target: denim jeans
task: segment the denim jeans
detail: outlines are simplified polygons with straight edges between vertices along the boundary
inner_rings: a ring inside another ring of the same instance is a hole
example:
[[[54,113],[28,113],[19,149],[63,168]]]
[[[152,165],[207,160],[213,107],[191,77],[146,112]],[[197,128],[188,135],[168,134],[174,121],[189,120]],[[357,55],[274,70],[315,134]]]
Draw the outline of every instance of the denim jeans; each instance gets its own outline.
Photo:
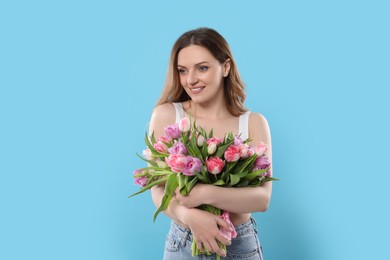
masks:
[[[220,257],[224,260],[242,259],[249,260],[263,260],[262,252],[262,248],[258,238],[257,229],[257,225],[254,219],[250,218],[248,221],[242,224],[235,226],[238,236],[232,240],[232,244],[227,247],[227,257]],[[170,230],[169,231],[166,240],[164,256],[164,260],[191,260],[202,259],[209,260],[216,259],[216,254],[209,255],[203,254],[193,257],[191,255],[192,234],[190,230],[179,225],[172,221]]]

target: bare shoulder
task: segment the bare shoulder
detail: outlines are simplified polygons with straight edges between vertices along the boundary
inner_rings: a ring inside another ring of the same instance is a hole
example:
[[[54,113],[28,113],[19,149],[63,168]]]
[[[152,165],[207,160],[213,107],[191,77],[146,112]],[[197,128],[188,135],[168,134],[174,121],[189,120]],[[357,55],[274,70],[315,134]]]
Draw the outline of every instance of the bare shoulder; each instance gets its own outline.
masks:
[[[160,121],[165,121],[169,123],[169,122],[173,124],[175,121],[176,114],[175,113],[175,109],[172,103],[165,103],[154,108],[152,115],[152,118],[158,119]]]
[[[156,137],[161,136],[164,132],[164,127],[175,123],[176,115],[175,109],[172,103],[165,103],[154,108],[151,118],[149,128],[149,133],[150,133],[154,132]]]
[[[268,122],[265,116],[260,113],[256,112],[251,112],[249,117],[250,125],[258,126],[260,127],[264,127],[264,126],[268,127]]]
[[[249,134],[250,138],[253,142],[254,143],[264,142],[270,145],[271,141],[270,131],[268,122],[265,116],[260,113],[255,112],[251,112],[249,118]]]

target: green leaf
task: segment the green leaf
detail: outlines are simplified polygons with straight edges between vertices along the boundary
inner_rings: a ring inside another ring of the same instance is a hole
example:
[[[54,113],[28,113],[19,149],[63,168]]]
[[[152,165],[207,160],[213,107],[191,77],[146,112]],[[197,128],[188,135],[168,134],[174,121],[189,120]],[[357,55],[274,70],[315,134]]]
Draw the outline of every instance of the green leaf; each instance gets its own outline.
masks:
[[[155,152],[155,153],[157,152],[154,148],[152,143],[151,143],[147,134],[146,132],[145,135],[144,139],[145,143],[147,146],[151,151],[151,152]]]
[[[177,188],[178,184],[177,179],[175,174],[171,174],[168,179],[165,185],[164,195],[162,199],[161,203],[159,207],[155,212],[153,218],[153,222],[154,222],[159,213],[167,209],[168,206],[173,196],[174,190]]]
[[[247,171],[242,171],[244,172],[235,173],[233,174],[239,176],[241,178],[245,177],[248,173]]]
[[[135,154],[144,161],[145,161],[155,167],[158,167],[158,165],[155,161],[149,160],[146,159],[141,156],[137,153]]]
[[[198,158],[204,163],[206,162],[204,160],[202,154],[197,145],[197,138],[194,134],[190,142],[189,147],[190,147],[192,151],[194,156]]]
[[[235,186],[238,187],[244,187],[248,186],[249,182],[249,180],[244,180],[246,179],[242,180]]]
[[[233,142],[233,140],[230,140],[230,141],[225,144],[225,145],[218,147],[218,148],[215,154],[215,157],[217,157],[221,158],[224,153],[227,149]]]
[[[236,167],[234,166],[236,165],[238,161],[234,161],[236,162],[227,162],[226,172],[227,171],[232,171],[230,170],[234,168],[232,167]]]
[[[249,171],[252,169],[253,165],[253,164],[256,160],[257,159],[257,155],[255,154],[246,159],[241,165],[241,163],[235,167],[234,168],[232,171],[232,172],[236,172]]]
[[[186,186],[186,194],[181,194],[184,195],[188,195],[194,186],[197,182],[198,179],[196,177],[192,179]]]
[[[229,174],[229,172],[228,171],[224,171],[222,174],[220,179],[225,180],[226,180],[226,179]]]
[[[269,177],[265,177],[262,179],[261,180],[260,186],[261,185],[264,183],[271,181],[277,181],[280,179]]]
[[[207,145],[205,141],[202,147],[202,157],[204,160],[205,161],[208,155],[207,149]]]
[[[156,185],[157,185],[166,181],[170,177],[166,176],[168,177],[164,177],[159,179],[154,182],[147,184],[146,186],[142,188],[137,192],[127,197],[129,198],[144,192],[149,189]],[[172,175],[174,175],[173,173]]]
[[[205,176],[200,173],[196,173],[196,176],[199,180],[204,181],[206,180]]]
[[[188,136],[189,132],[185,133],[182,132],[181,135],[182,143],[185,144],[188,142],[189,138]]]
[[[210,138],[214,137],[213,136],[213,129],[211,129],[208,136]]]
[[[175,190],[178,186],[178,183],[176,174],[171,174],[168,179],[165,185],[165,191],[164,189],[165,194],[173,194]]]
[[[268,171],[270,169],[268,168],[264,169],[263,169],[252,172],[247,174],[244,178],[245,179],[250,181],[264,173]]]
[[[177,174],[178,186],[181,192],[185,187],[186,176],[182,175],[184,174],[178,173]]]
[[[151,143],[153,144],[157,143],[156,142],[154,134],[154,131],[153,131],[150,137]]]
[[[248,143],[252,141],[252,140],[248,138],[249,139],[247,139],[243,141],[244,143]]]
[[[239,184],[240,178],[238,175],[230,174],[230,183],[232,186],[237,184],[238,182]]]
[[[186,147],[188,152],[190,156],[196,157],[196,155],[191,146],[188,146]]]
[[[172,197],[172,195],[163,194],[165,195],[162,198],[162,199],[161,203],[159,207],[155,212],[153,216],[153,222],[155,222],[155,220],[160,212],[164,211],[166,208],[167,210],[167,208]]]
[[[213,183],[212,184],[212,185],[219,186],[225,185],[225,182],[221,179],[218,180]]]
[[[259,178],[254,178],[256,179],[251,180],[248,186],[256,186],[254,187],[259,186],[260,186],[261,182]]]

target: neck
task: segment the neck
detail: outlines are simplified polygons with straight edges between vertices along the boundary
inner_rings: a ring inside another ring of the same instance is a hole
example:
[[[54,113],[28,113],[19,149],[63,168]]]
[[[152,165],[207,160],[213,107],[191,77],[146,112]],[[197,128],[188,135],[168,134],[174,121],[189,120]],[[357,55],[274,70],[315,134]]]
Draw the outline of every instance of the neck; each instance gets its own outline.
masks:
[[[223,96],[221,98],[217,98],[212,100],[212,101],[205,103],[195,103],[192,101],[190,101],[190,109],[192,116],[199,119],[214,120],[227,118],[227,117],[231,116],[228,110],[227,109],[225,100]]]

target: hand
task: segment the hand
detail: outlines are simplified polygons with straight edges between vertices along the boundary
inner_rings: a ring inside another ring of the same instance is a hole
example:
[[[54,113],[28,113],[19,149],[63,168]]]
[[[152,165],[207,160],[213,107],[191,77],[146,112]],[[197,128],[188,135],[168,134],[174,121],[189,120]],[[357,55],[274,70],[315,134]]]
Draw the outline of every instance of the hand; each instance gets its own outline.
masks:
[[[214,252],[220,256],[226,256],[226,252],[222,251],[217,242],[218,241],[225,245],[230,245],[231,241],[224,237],[221,233],[219,227],[222,227],[228,230],[231,228],[227,222],[226,222],[218,216],[206,211],[194,208],[188,210],[185,218],[186,225],[187,224],[191,230],[193,235],[193,239],[196,243],[198,248],[203,253],[205,248],[209,253]]]
[[[196,184],[192,189],[190,193],[186,196],[181,195],[179,190],[178,187],[175,191],[176,195],[176,199],[179,201],[180,205],[182,205],[188,208],[194,208],[203,204],[206,204],[203,198],[207,198],[207,186],[209,185],[201,184]]]

